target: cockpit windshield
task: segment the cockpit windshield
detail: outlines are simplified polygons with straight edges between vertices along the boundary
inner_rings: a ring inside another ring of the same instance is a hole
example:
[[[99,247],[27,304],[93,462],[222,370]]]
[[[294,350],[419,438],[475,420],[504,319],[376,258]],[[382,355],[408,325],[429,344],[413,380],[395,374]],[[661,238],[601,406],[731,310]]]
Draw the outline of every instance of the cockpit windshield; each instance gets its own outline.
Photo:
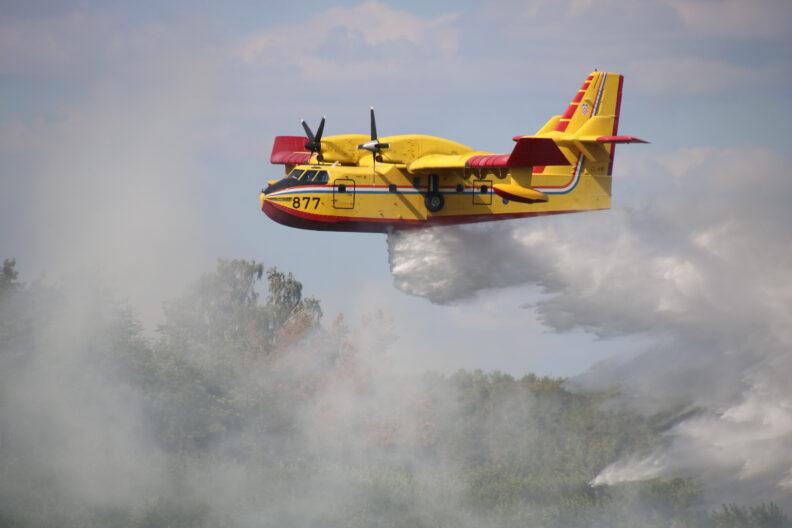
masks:
[[[321,170],[306,170],[299,179],[300,183],[306,183],[323,184],[327,183],[329,179],[327,171]]]
[[[295,187],[311,185],[323,185],[328,183],[329,179],[328,172],[324,170],[312,169],[307,170],[295,168],[284,178],[267,187],[265,194],[275,191],[291,187]]]
[[[308,170],[304,172],[300,178],[300,182],[303,183],[307,183],[313,181],[313,180],[315,176],[318,171],[314,170]]]
[[[293,169],[288,175],[286,179],[297,180],[301,183],[307,183],[324,184],[329,181],[329,177],[327,171],[323,170],[309,170]]]

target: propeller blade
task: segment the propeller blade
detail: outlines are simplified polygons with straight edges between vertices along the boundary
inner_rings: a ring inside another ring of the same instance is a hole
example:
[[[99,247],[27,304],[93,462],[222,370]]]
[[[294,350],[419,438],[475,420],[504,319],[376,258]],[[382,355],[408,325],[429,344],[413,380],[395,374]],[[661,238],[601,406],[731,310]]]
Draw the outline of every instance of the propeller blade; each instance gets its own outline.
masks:
[[[318,144],[320,144],[325,124],[326,118],[327,117],[323,116],[320,122],[315,139],[314,141]]]
[[[309,143],[313,143],[315,138],[315,137],[309,126],[305,121],[306,120],[301,120],[301,123],[303,128],[305,132],[308,137]]]
[[[370,107],[371,133],[371,140],[365,143],[358,145],[358,149],[368,150],[374,155],[374,161],[376,161],[376,157],[381,149],[385,149],[389,148],[389,144],[385,143],[380,143],[377,136],[376,124],[374,108]]]

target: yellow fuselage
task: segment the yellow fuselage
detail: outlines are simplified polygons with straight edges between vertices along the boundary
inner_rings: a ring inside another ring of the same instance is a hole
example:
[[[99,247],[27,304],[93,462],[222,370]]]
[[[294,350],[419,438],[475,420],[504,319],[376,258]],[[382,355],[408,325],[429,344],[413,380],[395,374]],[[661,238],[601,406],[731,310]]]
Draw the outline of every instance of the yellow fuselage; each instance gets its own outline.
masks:
[[[633,136],[617,135],[624,76],[616,73],[593,71],[585,80],[564,113],[551,117],[539,131],[532,135],[514,137],[515,145],[510,154],[484,153],[445,138],[415,134],[377,138],[372,109],[370,135],[348,134],[316,138],[304,123],[309,137],[277,136],[270,162],[285,165],[287,177],[271,183],[260,195],[260,204],[263,211],[276,221],[289,226],[323,230],[382,232],[395,228],[447,224],[456,224],[605,209],[610,208],[612,173],[616,144],[645,142]]]
[[[263,211],[274,220],[285,225],[309,229],[347,231],[384,232],[392,228],[438,224],[457,224],[610,208],[611,177],[607,175],[592,175],[584,163],[579,163],[562,174],[544,174],[525,169],[460,169],[436,174],[411,174],[396,164],[382,163],[367,166],[297,165],[294,170],[328,172],[328,182],[318,184],[285,178],[261,192],[260,204]],[[513,178],[547,195],[547,202],[523,203],[499,196],[493,190],[494,184],[511,182]],[[433,177],[437,178],[438,190],[444,197],[444,207],[438,212],[429,212],[425,202]]]

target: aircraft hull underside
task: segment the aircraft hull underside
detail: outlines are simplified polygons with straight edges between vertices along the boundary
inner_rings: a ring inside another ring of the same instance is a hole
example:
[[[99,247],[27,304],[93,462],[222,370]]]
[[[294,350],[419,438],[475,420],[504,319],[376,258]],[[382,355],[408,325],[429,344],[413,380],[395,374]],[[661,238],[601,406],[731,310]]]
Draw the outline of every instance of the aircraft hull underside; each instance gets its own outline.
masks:
[[[580,212],[585,210],[539,211],[495,214],[489,213],[434,216],[424,220],[408,219],[374,218],[366,218],[335,215],[318,214],[296,210],[268,201],[262,205],[263,212],[271,219],[285,226],[303,229],[325,231],[384,233],[394,230],[417,228],[433,226],[454,225],[483,222],[497,220],[503,220]]]

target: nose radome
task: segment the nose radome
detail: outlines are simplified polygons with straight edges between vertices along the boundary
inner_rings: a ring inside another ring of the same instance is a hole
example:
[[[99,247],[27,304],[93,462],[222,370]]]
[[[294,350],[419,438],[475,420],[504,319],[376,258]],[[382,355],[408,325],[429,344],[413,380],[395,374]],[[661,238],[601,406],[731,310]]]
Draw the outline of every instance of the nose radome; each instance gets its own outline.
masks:
[[[267,199],[266,197],[266,193],[264,189],[261,189],[259,197],[260,205],[260,209],[264,210],[264,205]]]

